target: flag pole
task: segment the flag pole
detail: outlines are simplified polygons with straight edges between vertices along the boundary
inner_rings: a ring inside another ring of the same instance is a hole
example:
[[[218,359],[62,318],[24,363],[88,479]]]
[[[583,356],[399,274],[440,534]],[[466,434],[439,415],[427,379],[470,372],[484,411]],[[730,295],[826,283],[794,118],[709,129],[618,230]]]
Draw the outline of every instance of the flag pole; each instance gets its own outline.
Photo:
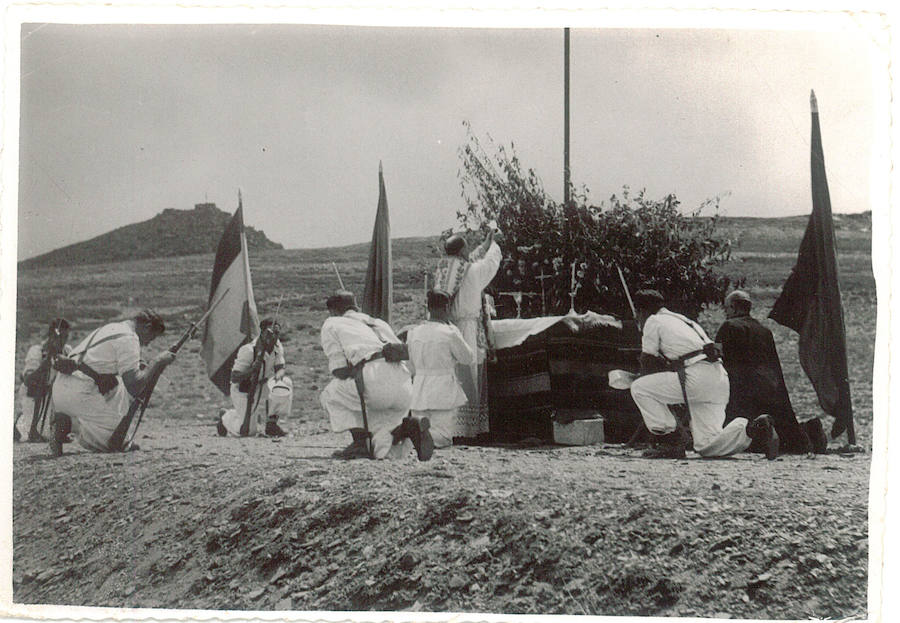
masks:
[[[564,29],[564,205],[568,205],[570,198],[570,144],[569,111],[570,75],[569,67],[570,65],[570,30],[568,27]]]

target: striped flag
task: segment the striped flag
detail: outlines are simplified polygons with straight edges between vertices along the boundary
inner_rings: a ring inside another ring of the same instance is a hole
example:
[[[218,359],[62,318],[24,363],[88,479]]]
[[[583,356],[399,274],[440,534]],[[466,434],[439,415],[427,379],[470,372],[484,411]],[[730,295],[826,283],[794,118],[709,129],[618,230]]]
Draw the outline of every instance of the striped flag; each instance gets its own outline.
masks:
[[[205,324],[201,355],[206,364],[209,379],[227,396],[230,392],[230,374],[238,349],[245,343],[258,336],[258,317],[252,287],[247,246],[244,230],[242,202],[239,192],[239,206],[234,216],[227,226],[218,246],[214,264],[208,304],[218,300],[227,289],[228,291],[223,301],[208,318]]]
[[[387,199],[381,163],[379,163],[379,197],[375,222],[369,256],[361,307],[363,312],[381,319],[390,324],[392,297],[392,266],[390,228]]]

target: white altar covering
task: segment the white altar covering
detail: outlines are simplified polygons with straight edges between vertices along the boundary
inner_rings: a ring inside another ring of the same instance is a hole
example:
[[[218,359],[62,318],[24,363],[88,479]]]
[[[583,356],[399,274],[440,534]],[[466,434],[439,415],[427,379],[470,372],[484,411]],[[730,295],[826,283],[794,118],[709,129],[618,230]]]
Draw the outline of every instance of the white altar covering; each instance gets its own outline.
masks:
[[[573,333],[579,333],[596,327],[607,326],[622,329],[622,322],[609,315],[603,315],[588,311],[583,314],[570,313],[563,316],[553,316],[524,319],[510,319],[492,320],[491,325],[493,330],[494,348],[498,350],[513,347],[522,343],[529,337],[540,333],[561,322],[565,322]]]

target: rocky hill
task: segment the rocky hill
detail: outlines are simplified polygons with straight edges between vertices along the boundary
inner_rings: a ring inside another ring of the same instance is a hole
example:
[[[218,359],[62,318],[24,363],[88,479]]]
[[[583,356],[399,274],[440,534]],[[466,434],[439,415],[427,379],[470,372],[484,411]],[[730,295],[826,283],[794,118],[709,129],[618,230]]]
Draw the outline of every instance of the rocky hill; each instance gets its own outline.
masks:
[[[233,214],[218,209],[214,203],[199,203],[191,210],[166,209],[149,220],[122,227],[83,242],[72,244],[20,262],[19,266],[23,268],[46,266],[66,266],[102,263],[149,258],[168,257],[215,252],[223,231]],[[269,240],[263,232],[246,226],[247,242],[250,250],[283,249],[282,245]]]

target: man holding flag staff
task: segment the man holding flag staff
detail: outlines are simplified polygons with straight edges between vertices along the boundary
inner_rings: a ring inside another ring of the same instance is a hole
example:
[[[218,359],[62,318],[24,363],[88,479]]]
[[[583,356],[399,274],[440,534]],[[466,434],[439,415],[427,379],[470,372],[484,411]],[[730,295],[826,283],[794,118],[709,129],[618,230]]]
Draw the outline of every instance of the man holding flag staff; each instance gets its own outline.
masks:
[[[113,452],[119,450],[112,441],[113,434],[128,412],[132,400],[141,395],[149,379],[156,378],[175,358],[175,353],[168,350],[163,351],[147,366],[141,367],[141,349],[165,332],[164,322],[153,310],[145,309],[131,319],[107,324],[94,331],[72,350],[69,356],[57,358],[56,368],[59,372],[52,386],[53,407],[55,414],[50,443],[51,453],[55,456],[62,455],[62,444],[69,440],[69,432],[74,433],[83,447],[95,452]],[[120,449],[137,449],[135,444]]]
[[[217,431],[220,436],[247,436],[262,435],[280,437],[286,435],[277,422],[277,415],[269,415],[265,409],[257,410],[260,404],[266,405],[269,389],[269,381],[273,379],[290,386],[290,378],[285,376],[285,362],[283,346],[279,339],[280,325],[272,318],[266,318],[259,323],[259,336],[239,348],[231,373],[230,395],[234,409],[221,410],[217,424]]]

